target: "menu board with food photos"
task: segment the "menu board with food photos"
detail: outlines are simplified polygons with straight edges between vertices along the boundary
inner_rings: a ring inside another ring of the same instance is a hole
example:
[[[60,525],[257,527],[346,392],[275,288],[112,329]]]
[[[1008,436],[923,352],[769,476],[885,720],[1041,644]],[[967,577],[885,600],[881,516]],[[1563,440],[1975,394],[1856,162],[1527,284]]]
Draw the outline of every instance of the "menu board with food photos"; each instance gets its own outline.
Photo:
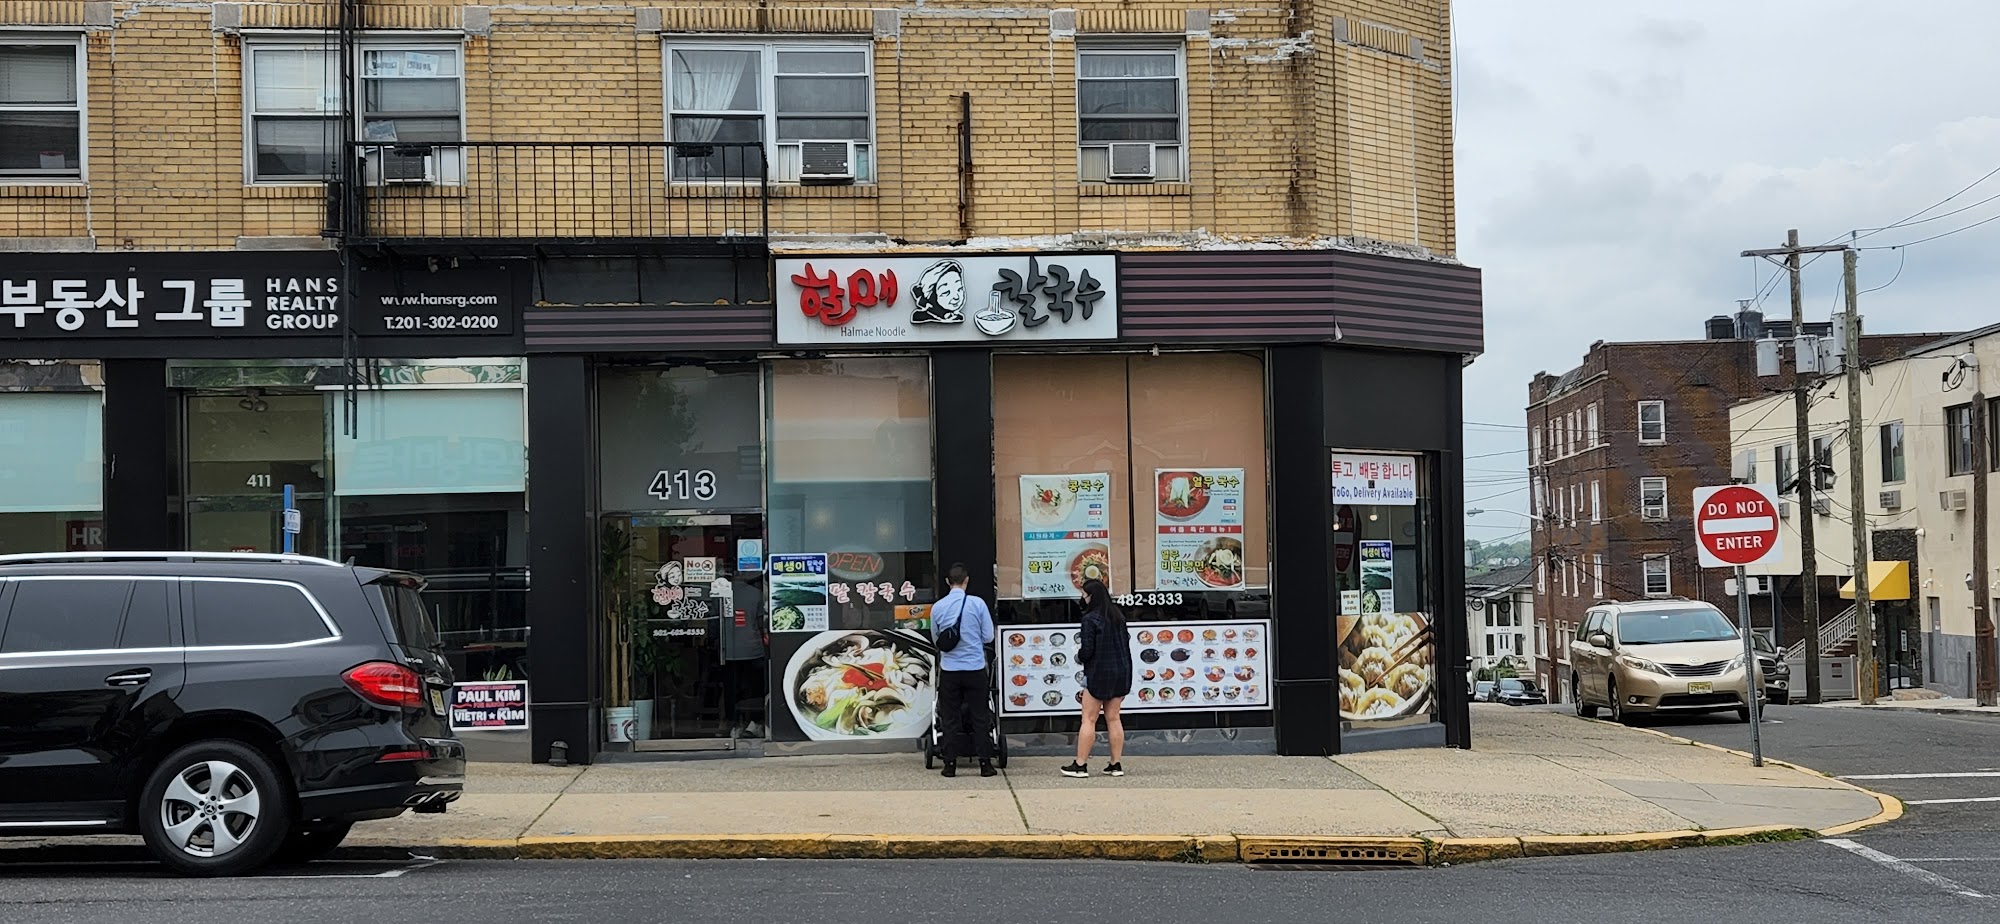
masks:
[[[1111,479],[1108,473],[1025,475],[1020,478],[1022,538],[1022,598],[1076,598],[1086,580],[1097,578],[1111,587],[1109,518]]]
[[[1269,620],[1221,621],[1127,623],[1133,666],[1133,689],[1121,705],[1124,712],[1163,712],[1270,709]],[[1085,680],[1077,660],[1078,624],[1041,624],[998,627],[1003,715],[1041,715],[1079,712]]]
[[[1156,469],[1156,561],[1154,590],[1241,590],[1244,586],[1244,469]]]

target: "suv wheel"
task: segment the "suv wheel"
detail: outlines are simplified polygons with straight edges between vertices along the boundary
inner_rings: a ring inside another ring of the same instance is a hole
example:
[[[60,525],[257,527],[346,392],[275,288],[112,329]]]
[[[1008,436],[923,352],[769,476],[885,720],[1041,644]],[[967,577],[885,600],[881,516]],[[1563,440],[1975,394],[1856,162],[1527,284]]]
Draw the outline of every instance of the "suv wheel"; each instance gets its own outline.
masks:
[[[1574,702],[1576,713],[1579,717],[1590,719],[1597,717],[1598,707],[1587,702],[1582,692],[1583,688],[1577,674],[1573,673],[1570,679],[1570,687]]]
[[[290,832],[275,854],[274,860],[281,863],[300,864],[309,863],[326,858],[337,848],[351,830],[354,822],[340,822],[334,824],[308,828],[296,828]]]
[[[140,830],[150,850],[162,862],[180,874],[202,876],[225,876],[244,872],[265,863],[286,839],[291,811],[289,798],[269,760],[255,749],[234,741],[217,740],[194,743],[174,751],[155,769],[144,790],[138,808]]]

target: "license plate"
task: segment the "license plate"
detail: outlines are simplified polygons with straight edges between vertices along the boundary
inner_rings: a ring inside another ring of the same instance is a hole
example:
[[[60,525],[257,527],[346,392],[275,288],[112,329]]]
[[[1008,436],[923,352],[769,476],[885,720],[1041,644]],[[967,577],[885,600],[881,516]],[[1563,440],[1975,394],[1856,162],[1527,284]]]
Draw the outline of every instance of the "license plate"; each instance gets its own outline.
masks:
[[[1687,691],[1691,694],[1707,694],[1713,692],[1713,687],[1712,682],[1689,682]]]
[[[431,709],[435,715],[442,716],[446,715],[446,708],[444,695],[442,691],[433,689],[429,691],[429,698]]]

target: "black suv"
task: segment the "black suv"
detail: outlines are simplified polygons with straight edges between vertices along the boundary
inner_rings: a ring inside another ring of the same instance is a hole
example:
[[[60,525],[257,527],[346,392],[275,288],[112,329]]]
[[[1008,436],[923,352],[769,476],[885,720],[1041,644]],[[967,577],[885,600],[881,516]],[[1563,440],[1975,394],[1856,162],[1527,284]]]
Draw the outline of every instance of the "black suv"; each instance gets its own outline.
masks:
[[[339,844],[355,821],[393,817],[407,809],[440,812],[463,792],[464,752],[444,719],[451,676],[420,598],[421,577],[300,556],[171,552],[0,555],[0,836],[137,832],[160,860],[183,874],[229,876],[276,859],[301,862],[322,857]]]

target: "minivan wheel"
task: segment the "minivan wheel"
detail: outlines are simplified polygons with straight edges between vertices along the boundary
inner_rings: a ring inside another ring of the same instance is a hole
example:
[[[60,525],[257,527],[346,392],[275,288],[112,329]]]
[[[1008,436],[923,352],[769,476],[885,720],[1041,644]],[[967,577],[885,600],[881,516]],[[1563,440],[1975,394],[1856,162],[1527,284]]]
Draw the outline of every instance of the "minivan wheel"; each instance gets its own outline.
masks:
[[[1615,679],[1607,679],[1607,697],[1610,702],[1610,718],[1614,721],[1628,726],[1635,724],[1636,718],[1625,710],[1622,698],[1616,686]]]
[[[155,768],[142,794],[138,810],[140,831],[150,851],[163,863],[183,875],[224,876],[245,872],[267,862],[288,836],[291,812],[289,797],[269,760],[255,749],[235,741],[217,740],[193,743],[175,751]]]
[[[274,862],[292,864],[303,864],[325,859],[338,847],[351,830],[354,822],[340,822],[333,824],[307,828],[295,828],[290,831],[274,856]]]
[[[1750,709],[1746,706],[1735,709],[1738,723],[1749,723],[1751,718]]]
[[[1582,692],[1582,688],[1578,674],[1572,673],[1570,687],[1574,701],[1576,713],[1580,718],[1593,719],[1598,715],[1598,707],[1587,702]]]

